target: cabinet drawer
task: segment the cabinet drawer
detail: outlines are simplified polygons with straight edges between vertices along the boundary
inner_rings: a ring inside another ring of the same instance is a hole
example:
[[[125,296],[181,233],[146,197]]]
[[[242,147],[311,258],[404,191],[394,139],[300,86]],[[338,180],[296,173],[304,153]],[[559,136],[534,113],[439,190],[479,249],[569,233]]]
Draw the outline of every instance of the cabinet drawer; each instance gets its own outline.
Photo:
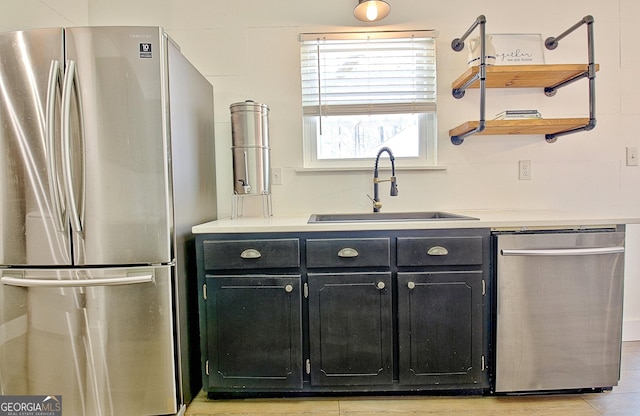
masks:
[[[306,254],[307,267],[313,268],[324,267],[373,267],[380,266],[389,267],[390,263],[390,240],[387,238],[364,238],[360,239],[307,239]]]
[[[398,266],[426,266],[449,265],[481,265],[483,262],[483,238],[480,236],[463,236],[459,237],[428,237],[398,238],[397,243],[397,262]]]
[[[213,270],[246,269],[280,268],[300,267],[300,260],[299,239],[293,239],[268,239],[252,240],[204,241],[203,245],[205,270]]]

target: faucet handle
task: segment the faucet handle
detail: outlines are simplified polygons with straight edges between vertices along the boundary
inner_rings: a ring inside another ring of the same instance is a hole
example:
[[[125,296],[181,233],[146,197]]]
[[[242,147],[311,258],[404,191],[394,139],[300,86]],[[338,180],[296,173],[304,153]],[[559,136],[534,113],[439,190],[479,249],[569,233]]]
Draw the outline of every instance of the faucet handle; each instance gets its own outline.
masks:
[[[367,197],[371,200],[373,204],[374,212],[375,212],[379,211],[382,206],[382,203],[379,201],[377,201],[369,195],[367,193]]]

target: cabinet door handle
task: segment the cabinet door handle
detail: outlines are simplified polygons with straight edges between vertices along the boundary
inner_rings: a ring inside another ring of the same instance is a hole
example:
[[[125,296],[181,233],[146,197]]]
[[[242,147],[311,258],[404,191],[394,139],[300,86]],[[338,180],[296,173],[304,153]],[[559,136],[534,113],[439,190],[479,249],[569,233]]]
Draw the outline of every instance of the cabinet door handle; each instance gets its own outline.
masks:
[[[293,290],[293,286],[289,284],[285,286],[285,290],[287,293],[291,293]]]
[[[408,282],[408,284],[407,285],[410,290],[415,288],[415,286],[416,286],[414,282]]]
[[[440,246],[434,246],[430,248],[429,248],[427,252],[428,255],[433,256],[445,256],[449,254],[448,250],[444,247]]]
[[[378,290],[383,290],[386,286],[384,282],[378,282],[376,286]]]
[[[357,250],[352,248],[346,247],[347,248],[343,248],[338,252],[338,256],[342,258],[353,258],[358,256],[359,254]]]
[[[256,259],[261,257],[261,254],[258,250],[254,249],[246,249],[240,254],[241,258],[246,259]]]

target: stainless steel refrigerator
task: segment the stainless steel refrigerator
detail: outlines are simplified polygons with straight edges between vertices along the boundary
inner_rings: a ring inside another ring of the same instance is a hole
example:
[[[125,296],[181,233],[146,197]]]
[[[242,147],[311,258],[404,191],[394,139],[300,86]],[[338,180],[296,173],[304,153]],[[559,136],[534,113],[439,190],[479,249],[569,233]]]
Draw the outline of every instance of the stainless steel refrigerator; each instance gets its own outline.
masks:
[[[216,218],[212,88],[205,78],[189,63],[160,27],[71,27],[0,33],[0,395],[62,395],[63,415],[155,415],[180,413],[200,385],[195,276],[192,272],[190,227]]]

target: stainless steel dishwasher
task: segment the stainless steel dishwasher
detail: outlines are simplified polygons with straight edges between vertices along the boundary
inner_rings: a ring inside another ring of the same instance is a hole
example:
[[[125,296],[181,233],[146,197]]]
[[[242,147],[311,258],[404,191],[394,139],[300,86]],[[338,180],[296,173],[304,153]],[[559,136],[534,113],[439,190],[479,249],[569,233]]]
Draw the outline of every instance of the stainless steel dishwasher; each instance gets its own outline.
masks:
[[[495,393],[611,388],[619,381],[622,328],[623,279],[624,267],[624,225],[612,229],[573,232],[497,233],[494,238],[497,245],[497,285]]]

